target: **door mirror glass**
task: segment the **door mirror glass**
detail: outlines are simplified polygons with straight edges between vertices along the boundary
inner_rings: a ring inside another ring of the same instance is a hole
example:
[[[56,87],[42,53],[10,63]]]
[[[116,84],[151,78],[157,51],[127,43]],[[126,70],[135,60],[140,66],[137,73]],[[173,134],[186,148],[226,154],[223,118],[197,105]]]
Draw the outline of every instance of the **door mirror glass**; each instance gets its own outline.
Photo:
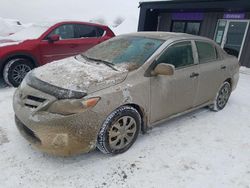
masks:
[[[49,42],[53,42],[52,43],[60,40],[60,36],[58,35],[52,35],[48,37]]]
[[[174,68],[174,66],[170,64],[160,63],[160,65],[159,63],[151,73],[152,76],[163,75],[169,76],[174,75],[175,66]]]

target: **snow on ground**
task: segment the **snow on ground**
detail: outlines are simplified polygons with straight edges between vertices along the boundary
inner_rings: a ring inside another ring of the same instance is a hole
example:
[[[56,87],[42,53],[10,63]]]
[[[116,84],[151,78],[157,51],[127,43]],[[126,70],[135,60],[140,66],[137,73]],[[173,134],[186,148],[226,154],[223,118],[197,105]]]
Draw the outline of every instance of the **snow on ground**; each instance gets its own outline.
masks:
[[[241,67],[240,72],[246,74],[250,75],[250,68],[245,67]]]
[[[131,149],[122,155],[114,156],[105,155],[97,151],[69,158],[62,158],[50,156],[42,153],[34,149],[21,137],[16,128],[14,122],[14,116],[12,108],[12,96],[15,89],[11,88],[0,89],[0,183],[0,187],[54,187],[115,187],[162,187],[219,188],[250,188],[250,118],[249,114],[250,108],[250,75],[241,73],[240,81],[237,89],[232,95],[228,105],[223,111],[217,113],[209,111],[208,109],[201,109],[189,114],[164,123],[150,131],[145,135],[141,135]]]

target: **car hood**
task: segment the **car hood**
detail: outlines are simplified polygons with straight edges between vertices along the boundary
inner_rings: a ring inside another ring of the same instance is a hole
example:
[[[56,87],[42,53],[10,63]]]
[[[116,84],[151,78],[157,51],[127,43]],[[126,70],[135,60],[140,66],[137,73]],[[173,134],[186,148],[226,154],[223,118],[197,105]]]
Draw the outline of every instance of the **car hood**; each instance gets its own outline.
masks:
[[[30,73],[29,78],[29,84],[38,89],[42,90],[46,90],[50,87],[52,91],[44,91],[50,93],[56,90],[60,91],[59,93],[65,93],[61,96],[57,95],[58,98],[80,98],[86,95],[94,92],[114,85],[120,83],[125,80],[128,73],[127,69],[121,65],[114,68],[118,70],[114,70],[106,65],[96,62],[88,61],[79,56],[76,57],[72,57],[50,63],[34,70]],[[38,80],[35,84],[34,80]],[[33,84],[31,77],[33,78]],[[47,88],[44,87],[45,84]]]
[[[12,45],[16,45],[22,42],[18,41],[17,41],[9,39],[0,38],[0,47],[8,46]]]

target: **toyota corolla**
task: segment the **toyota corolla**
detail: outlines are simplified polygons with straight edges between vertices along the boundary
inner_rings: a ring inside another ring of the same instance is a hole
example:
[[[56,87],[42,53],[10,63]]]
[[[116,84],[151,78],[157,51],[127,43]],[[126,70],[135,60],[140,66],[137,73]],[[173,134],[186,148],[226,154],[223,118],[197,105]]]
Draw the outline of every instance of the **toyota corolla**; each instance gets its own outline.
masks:
[[[65,156],[80,153],[88,152],[97,148],[104,153],[117,154],[125,152],[133,145],[139,134],[163,121],[202,107],[208,106],[211,110],[216,111],[222,110],[226,105],[232,92],[236,87],[239,77],[239,64],[237,59],[225,53],[215,42],[206,38],[184,34],[157,32],[143,32],[118,36],[94,47],[83,54],[48,64],[30,72],[16,91],[14,97],[14,106],[16,125],[24,137],[33,145],[41,150],[52,154]]]

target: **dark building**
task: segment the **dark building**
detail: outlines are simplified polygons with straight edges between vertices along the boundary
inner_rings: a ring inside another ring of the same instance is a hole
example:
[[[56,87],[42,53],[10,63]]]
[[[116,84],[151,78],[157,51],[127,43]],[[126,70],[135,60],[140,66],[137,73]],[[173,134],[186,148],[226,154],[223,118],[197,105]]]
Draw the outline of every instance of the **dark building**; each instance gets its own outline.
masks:
[[[204,36],[213,39],[225,49],[228,53],[236,56],[239,58],[241,65],[250,67],[250,29],[249,25],[250,19],[250,0],[174,0],[170,1],[163,1],[141,2],[140,5],[140,14],[138,31],[162,31],[181,32]]]

